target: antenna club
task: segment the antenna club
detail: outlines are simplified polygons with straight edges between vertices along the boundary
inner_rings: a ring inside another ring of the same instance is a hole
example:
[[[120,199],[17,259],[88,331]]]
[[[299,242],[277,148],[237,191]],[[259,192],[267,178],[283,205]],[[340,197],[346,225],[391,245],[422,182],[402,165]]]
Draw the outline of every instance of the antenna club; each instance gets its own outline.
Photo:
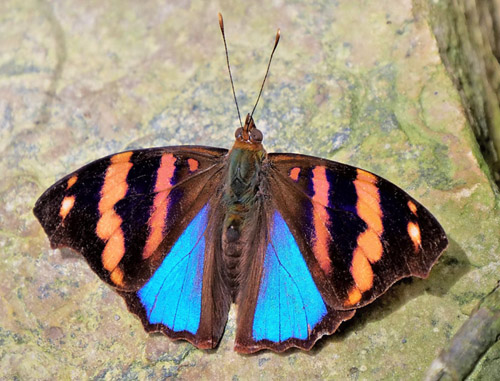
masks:
[[[274,47],[275,49],[278,44],[280,39],[280,37],[281,33],[279,27],[277,30],[275,42]]]
[[[224,30],[223,18],[221,13],[219,11],[218,15],[219,23],[221,30]]]

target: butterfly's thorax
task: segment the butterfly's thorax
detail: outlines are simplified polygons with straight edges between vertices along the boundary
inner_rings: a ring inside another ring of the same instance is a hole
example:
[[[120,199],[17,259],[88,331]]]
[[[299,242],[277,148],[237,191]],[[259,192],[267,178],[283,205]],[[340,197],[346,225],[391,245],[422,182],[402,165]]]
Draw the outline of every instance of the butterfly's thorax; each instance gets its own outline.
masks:
[[[240,268],[241,252],[245,242],[245,236],[244,232],[258,196],[259,189],[261,185],[262,169],[266,156],[266,152],[261,145],[248,145],[237,141],[230,152],[228,161],[226,182],[224,187],[223,200],[226,207],[226,211],[223,228],[223,244],[224,260],[230,287],[234,296],[238,289],[238,276]]]

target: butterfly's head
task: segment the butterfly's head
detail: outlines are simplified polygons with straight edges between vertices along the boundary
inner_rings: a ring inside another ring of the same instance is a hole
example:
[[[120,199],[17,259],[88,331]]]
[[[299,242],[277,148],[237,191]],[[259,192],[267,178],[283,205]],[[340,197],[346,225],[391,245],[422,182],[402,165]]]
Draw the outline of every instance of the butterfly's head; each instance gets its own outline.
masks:
[[[261,131],[256,128],[254,121],[251,115],[247,114],[244,126],[239,128],[235,131],[235,135],[236,141],[241,143],[259,146],[261,145],[263,139],[263,135]]]

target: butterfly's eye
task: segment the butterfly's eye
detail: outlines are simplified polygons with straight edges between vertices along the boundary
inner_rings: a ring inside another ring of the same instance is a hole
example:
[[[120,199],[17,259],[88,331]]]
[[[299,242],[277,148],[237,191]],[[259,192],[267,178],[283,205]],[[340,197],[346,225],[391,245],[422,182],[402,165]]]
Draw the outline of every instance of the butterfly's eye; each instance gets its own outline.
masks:
[[[260,143],[263,139],[263,135],[261,131],[255,128],[251,130],[250,135],[250,140],[254,142]]]
[[[239,127],[241,128],[238,128],[235,132],[235,138],[237,138],[237,139],[241,137],[243,132],[243,128]]]

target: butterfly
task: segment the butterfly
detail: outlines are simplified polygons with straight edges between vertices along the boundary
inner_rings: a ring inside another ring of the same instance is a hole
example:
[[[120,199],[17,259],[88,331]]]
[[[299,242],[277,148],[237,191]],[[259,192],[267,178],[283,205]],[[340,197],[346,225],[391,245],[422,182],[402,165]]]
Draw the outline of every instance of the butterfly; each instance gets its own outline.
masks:
[[[183,339],[202,349],[216,348],[223,334],[231,302],[238,306],[235,351],[251,353],[264,349],[280,352],[292,347],[308,350],[324,335],[332,334],[342,322],[353,317],[357,309],[370,303],[401,278],[412,276],[425,278],[447,245],[446,233],[430,212],[396,185],[368,171],[322,158],[290,153],[267,153],[262,144],[263,134],[256,126],[252,115],[248,114],[244,124],[236,130],[234,146],[229,150],[203,146],[176,146],[125,151],[96,160],[61,179],[43,193],[36,203],[34,213],[48,236],[52,248],[69,247],[81,253],[95,273],[124,299],[130,312],[137,314],[147,332],[160,331],[172,339]],[[222,19],[219,13],[229,71],[230,67]],[[279,39],[279,29],[273,53]]]

